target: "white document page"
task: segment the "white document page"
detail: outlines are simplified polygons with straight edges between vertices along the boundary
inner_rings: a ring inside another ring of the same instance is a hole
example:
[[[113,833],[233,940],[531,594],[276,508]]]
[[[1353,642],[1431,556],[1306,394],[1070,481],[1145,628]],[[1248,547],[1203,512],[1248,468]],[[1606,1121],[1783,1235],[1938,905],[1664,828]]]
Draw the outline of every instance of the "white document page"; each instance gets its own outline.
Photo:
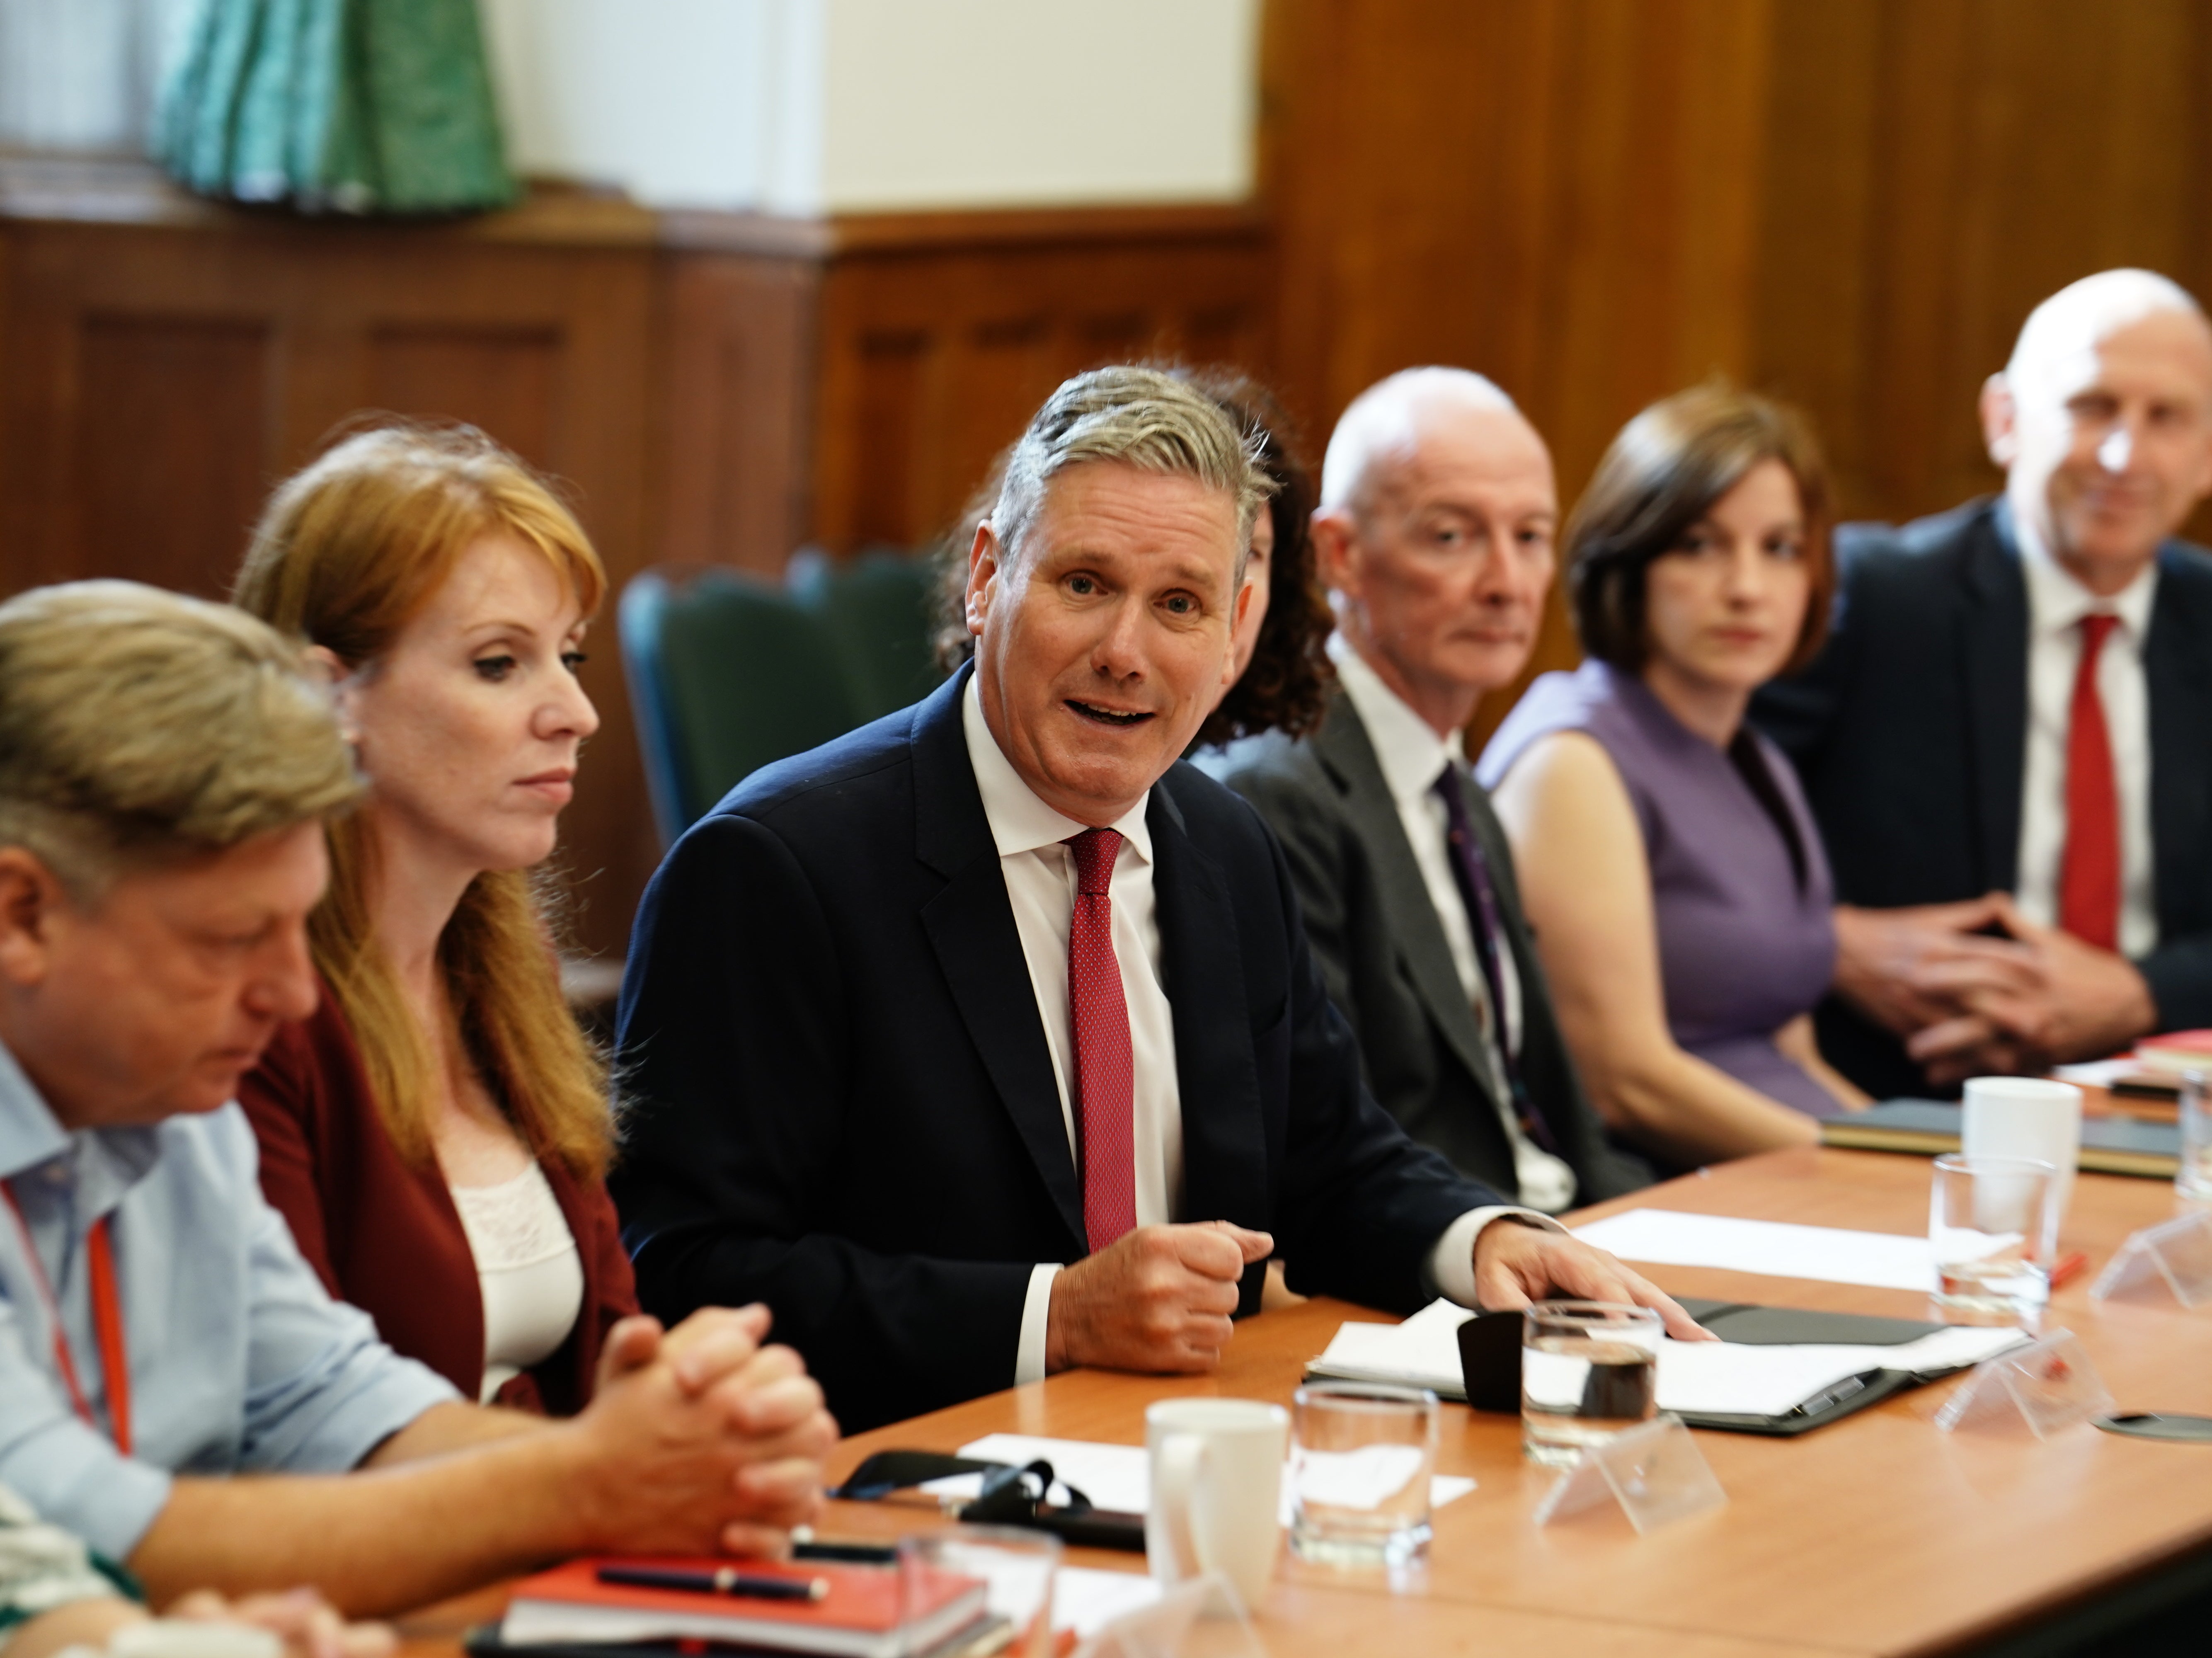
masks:
[[[1062,1564],[1054,1574],[1053,1627],[1056,1630],[1072,1630],[1079,1639],[1087,1639],[1110,1621],[1156,1602],[1164,1592],[1163,1585],[1145,1572],[1114,1572]]]
[[[1699,1414],[1781,1415],[1844,1378],[1879,1369],[1933,1372],[1973,1363],[2028,1339],[2017,1329],[1960,1327],[1936,1331],[1911,1343],[1887,1345],[1829,1344],[1788,1345],[1662,1341],[1656,1383],[1658,1409]],[[1317,1373],[1443,1390],[1464,1397],[1455,1332],[1472,1314],[1441,1299],[1400,1325],[1345,1322],[1312,1369]]]
[[[1149,1509],[1149,1458],[1145,1448],[1007,1434],[994,1434],[959,1448],[960,1456],[1020,1466],[1040,1458],[1052,1463],[1056,1479],[1081,1489],[1097,1508],[1143,1514]],[[967,1473],[929,1482],[920,1489],[941,1497],[959,1500],[973,1497],[980,1490],[982,1475]],[[1431,1478],[1431,1509],[1440,1507],[1475,1489],[1475,1481],[1469,1478],[1437,1475]],[[1287,1523],[1290,1491],[1287,1473],[1284,1484],[1285,1519]]]
[[[1655,1264],[1723,1268],[1753,1273],[1928,1292],[1937,1288],[1932,1251],[1926,1236],[1894,1235],[1638,1208],[1574,1229],[1575,1237],[1627,1260]]]

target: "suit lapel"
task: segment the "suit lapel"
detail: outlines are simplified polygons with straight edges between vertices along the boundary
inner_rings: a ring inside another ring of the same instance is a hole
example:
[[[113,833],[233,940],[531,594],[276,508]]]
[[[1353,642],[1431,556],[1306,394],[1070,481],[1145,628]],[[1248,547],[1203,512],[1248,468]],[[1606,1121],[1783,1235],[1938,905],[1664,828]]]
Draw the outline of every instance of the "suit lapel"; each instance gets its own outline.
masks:
[[[1369,850],[1385,913],[1391,916],[1395,942],[1424,1005],[1455,1054],[1488,1095],[1491,1072],[1475,1012],[1461,984],[1445,935],[1366,731],[1346,695],[1337,691],[1324,724],[1313,739],[1316,754],[1342,793],[1347,816]]]
[[[1146,819],[1153,846],[1156,912],[1160,932],[1164,986],[1172,1008],[1183,1141],[1183,1190],[1181,1215],[1200,1219],[1227,1218],[1255,1227],[1267,1224],[1269,1163],[1236,913],[1221,870],[1191,839],[1180,811],[1163,784],[1154,787]]]
[[[921,908],[921,920],[963,1021],[1016,1128],[1066,1227],[1076,1254],[1085,1247],[1081,1194],[1050,1057],[997,853],[967,752],[961,703],[970,669],[964,670],[928,699],[917,712],[912,740],[917,858],[947,882]]]
[[[2148,705],[2153,865],[2162,942],[2174,932],[2166,918],[2181,896],[2179,872],[2196,869],[2212,830],[2212,665],[2205,657],[2205,641],[2212,637],[2212,568],[2198,557],[2169,546],[2160,554],[2160,574],[2143,654]]]
[[[2016,883],[2027,728],[2029,618],[2025,584],[2015,553],[1998,522],[1999,507],[1969,528],[1962,550],[1960,574],[1964,601],[1960,614],[1960,653],[1978,854],[1984,890],[2012,890]]]

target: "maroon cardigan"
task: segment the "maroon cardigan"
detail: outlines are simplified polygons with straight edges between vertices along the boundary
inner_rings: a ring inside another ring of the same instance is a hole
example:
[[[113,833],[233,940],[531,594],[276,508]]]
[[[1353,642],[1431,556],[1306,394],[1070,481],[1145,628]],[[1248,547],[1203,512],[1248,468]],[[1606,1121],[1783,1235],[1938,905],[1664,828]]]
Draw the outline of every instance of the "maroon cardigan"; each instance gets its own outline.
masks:
[[[259,1140],[261,1185],[268,1199],[285,1218],[305,1258],[333,1295],[368,1312],[387,1345],[443,1375],[473,1402],[483,1388],[485,1336],[480,1279],[455,1204],[436,1165],[417,1169],[403,1158],[383,1124],[353,1035],[326,986],[317,1011],[306,1021],[283,1026],[257,1067],[241,1080],[238,1096]],[[585,1279],[579,1321],[559,1350],[501,1388],[497,1403],[555,1415],[574,1414],[591,1396],[601,1344],[617,1320],[638,1310],[631,1266],[620,1242],[617,1214],[602,1181],[580,1180],[556,1161],[547,1161],[544,1170],[576,1243]]]

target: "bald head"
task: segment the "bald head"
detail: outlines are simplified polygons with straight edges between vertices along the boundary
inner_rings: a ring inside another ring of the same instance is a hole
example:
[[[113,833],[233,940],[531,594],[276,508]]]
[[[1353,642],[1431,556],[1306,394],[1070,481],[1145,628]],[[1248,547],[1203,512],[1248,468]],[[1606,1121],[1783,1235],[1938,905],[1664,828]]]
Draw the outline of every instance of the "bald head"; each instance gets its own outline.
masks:
[[[1548,475],[1549,452],[1507,394],[1487,378],[1466,369],[1426,366],[1400,371],[1364,391],[1346,408],[1332,433],[1323,463],[1320,501],[1321,507],[1357,508],[1395,482],[1395,474],[1417,457],[1425,437],[1449,427],[1504,455],[1540,458]]]
[[[2169,279],[2149,270],[2124,268],[2100,272],[2069,285],[2036,307],[2023,325],[2004,373],[2016,396],[2040,390],[2055,377],[2062,380],[2109,337],[2151,317],[2166,316],[2176,338],[2193,338],[2206,348],[2208,366],[2212,366],[2212,333],[2194,296]]]
[[[1513,682],[1533,647],[1553,569],[1557,501],[1550,457],[1541,440],[1498,387],[1467,370],[1432,367],[1404,371],[1367,390],[1347,409],[1331,437],[1323,466],[1322,505],[1314,516],[1314,544],[1345,641],[1441,736],[1466,722],[1480,695]]]
[[[2122,269],[2099,273],[2070,285],[2039,305],[2024,325],[2008,367],[1984,388],[1983,416],[1990,453],[2008,473],[2007,495],[2018,523],[2076,578],[2100,594],[2116,592],[2136,578],[2212,487],[2212,330],[2193,297],[2169,280],[2149,271]]]

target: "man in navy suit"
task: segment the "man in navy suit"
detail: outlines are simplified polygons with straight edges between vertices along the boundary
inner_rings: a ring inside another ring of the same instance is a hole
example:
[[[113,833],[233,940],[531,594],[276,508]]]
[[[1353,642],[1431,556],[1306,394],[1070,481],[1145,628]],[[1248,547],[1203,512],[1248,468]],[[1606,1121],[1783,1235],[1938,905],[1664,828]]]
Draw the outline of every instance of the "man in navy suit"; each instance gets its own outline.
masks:
[[[1249,529],[1267,483],[1213,404],[1166,374],[1115,367],[1071,380],[1032,420],[973,548],[967,605],[976,660],[926,701],[749,779],[678,842],[643,900],[620,1011],[621,1061],[635,1105],[615,1185],[648,1308],[765,1301],[848,1428],[867,1427],[1079,1365],[1200,1372],[1217,1363],[1236,1312],[1255,1309],[1264,1272],[1246,1268],[1279,1251],[1295,1286],[1406,1312],[1435,1295],[1500,1308],[1553,1291],[1657,1305],[1685,1335],[1695,1328],[1651,1285],[1413,1143],[1362,1087],[1357,1050],[1310,957],[1281,852],[1249,805],[1178,759],[1227,680]]]
[[[2212,488],[2212,331],[2191,296],[2152,272],[2113,270],[2073,283],[2031,314],[2008,367],[1984,387],[1982,413],[1990,455],[2008,472],[2004,494],[1908,526],[1846,525],[1837,536],[1841,578],[1830,643],[1808,673],[1762,692],[1753,718],[1792,754],[1825,834],[1840,897],[1836,993],[1820,1015],[1820,1044],[1832,1062],[1876,1095],[1919,1092],[1984,1070],[2024,1069],[2110,1053],[2152,1031],[2212,1023],[2212,559],[2172,536]]]

